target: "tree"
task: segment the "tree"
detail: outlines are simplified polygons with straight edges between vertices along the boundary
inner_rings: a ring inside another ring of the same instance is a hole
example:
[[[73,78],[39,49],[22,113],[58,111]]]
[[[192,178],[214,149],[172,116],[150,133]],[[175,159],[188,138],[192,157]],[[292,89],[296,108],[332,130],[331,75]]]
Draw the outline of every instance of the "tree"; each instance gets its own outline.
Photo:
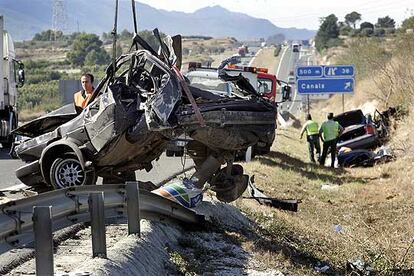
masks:
[[[123,40],[131,40],[133,38],[133,34],[126,29],[125,29],[121,32],[120,37],[120,39]]]
[[[351,27],[347,25],[340,27],[340,35],[349,35],[351,34],[353,30],[352,27]]]
[[[339,33],[339,28],[337,24],[338,18],[333,14],[332,14],[322,20],[322,23],[316,35],[315,40],[315,45],[318,51],[320,51],[325,48],[328,48],[328,41],[330,41],[330,45],[335,44],[333,43],[332,43],[331,39],[338,39]]]
[[[372,23],[368,22],[364,22],[360,24],[360,35],[363,36],[371,36],[374,32],[374,25]]]
[[[414,16],[412,16],[408,18],[403,21],[401,27],[402,30],[405,31],[408,29],[414,29]]]
[[[357,12],[354,11],[346,15],[345,16],[345,21],[350,27],[352,23],[352,25],[355,30],[356,27],[356,22],[360,21],[361,19],[361,14],[360,14]]]
[[[88,64],[106,64],[110,60],[110,56],[108,54],[102,47],[102,42],[97,35],[93,34],[82,33],[77,35],[73,42],[72,50],[67,53],[67,57],[69,61],[72,65],[79,66],[84,66],[86,58],[88,55]]]
[[[374,25],[372,23],[368,22],[364,22],[360,24],[360,30],[367,29],[372,29],[372,30],[374,29]]]
[[[375,23],[375,27],[380,28],[395,28],[395,21],[391,18],[388,16],[386,16],[382,18],[378,18],[378,20],[376,24]]]
[[[62,31],[55,31],[48,29],[50,30],[43,31],[40,33],[36,33],[33,38],[33,40],[40,41],[48,41],[59,40],[63,38],[64,37]]]

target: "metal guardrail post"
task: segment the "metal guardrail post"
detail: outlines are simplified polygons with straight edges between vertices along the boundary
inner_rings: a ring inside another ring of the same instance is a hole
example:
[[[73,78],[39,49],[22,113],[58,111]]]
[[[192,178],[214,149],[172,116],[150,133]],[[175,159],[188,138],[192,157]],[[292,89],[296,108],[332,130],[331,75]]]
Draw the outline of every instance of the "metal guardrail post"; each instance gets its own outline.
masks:
[[[128,231],[129,235],[134,234],[138,234],[139,238],[140,236],[140,215],[139,192],[139,187],[138,182],[137,182],[131,181],[133,182],[126,182],[126,197],[127,205],[128,227]]]
[[[33,206],[33,213],[32,217],[33,221],[33,227],[35,242],[34,240],[35,251],[36,275],[54,275],[53,247],[52,224],[52,219],[51,206]]]
[[[89,194],[89,198],[88,202],[89,204],[89,209],[91,220],[92,247],[93,253],[93,257],[98,257],[105,258],[107,257],[106,240],[105,225],[104,202],[104,193],[103,192],[99,193],[93,193]]]

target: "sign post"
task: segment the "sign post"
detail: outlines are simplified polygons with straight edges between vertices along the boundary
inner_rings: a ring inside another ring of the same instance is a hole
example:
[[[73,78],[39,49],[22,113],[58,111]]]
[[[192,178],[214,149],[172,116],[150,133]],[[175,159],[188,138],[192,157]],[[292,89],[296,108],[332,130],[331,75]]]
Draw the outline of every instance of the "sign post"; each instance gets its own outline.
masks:
[[[351,94],[354,92],[355,82],[355,69],[354,65],[321,65],[317,66],[313,65],[314,66],[300,66],[296,67],[296,78],[298,94],[305,95],[309,98],[309,95],[318,94],[342,94],[343,104],[343,112],[344,110],[344,94]],[[309,110],[309,102],[308,104],[308,112]]]

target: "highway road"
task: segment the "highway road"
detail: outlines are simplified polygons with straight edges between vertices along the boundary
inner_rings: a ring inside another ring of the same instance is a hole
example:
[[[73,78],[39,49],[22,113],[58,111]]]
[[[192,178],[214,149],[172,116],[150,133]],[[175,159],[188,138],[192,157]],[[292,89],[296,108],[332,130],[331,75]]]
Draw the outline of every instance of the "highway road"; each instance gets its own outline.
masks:
[[[277,78],[284,81],[288,81],[288,77],[291,76],[295,77],[295,67],[302,65],[311,65],[315,63],[314,56],[311,48],[302,46],[299,52],[293,52],[291,45],[284,47],[281,51],[281,58],[279,63],[276,69],[276,74]],[[302,107],[306,107],[306,99],[297,93],[297,88],[295,82],[291,84],[292,90],[292,94],[291,101],[286,102],[279,105],[279,110],[282,114],[284,112],[288,112],[293,115],[298,116],[302,111],[305,112]]]

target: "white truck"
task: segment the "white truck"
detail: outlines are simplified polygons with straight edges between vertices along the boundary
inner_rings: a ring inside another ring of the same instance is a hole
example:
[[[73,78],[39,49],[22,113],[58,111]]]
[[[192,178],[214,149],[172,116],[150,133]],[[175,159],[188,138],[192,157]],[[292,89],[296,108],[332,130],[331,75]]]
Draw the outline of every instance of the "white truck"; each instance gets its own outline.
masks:
[[[13,41],[9,33],[4,30],[4,25],[3,16],[0,15],[0,53],[2,58],[0,60],[0,142],[3,148],[7,148],[11,146],[14,140],[14,136],[11,132],[18,126],[17,101],[17,96],[18,98],[17,88],[22,86],[24,83],[24,65],[18,60],[16,58]]]

